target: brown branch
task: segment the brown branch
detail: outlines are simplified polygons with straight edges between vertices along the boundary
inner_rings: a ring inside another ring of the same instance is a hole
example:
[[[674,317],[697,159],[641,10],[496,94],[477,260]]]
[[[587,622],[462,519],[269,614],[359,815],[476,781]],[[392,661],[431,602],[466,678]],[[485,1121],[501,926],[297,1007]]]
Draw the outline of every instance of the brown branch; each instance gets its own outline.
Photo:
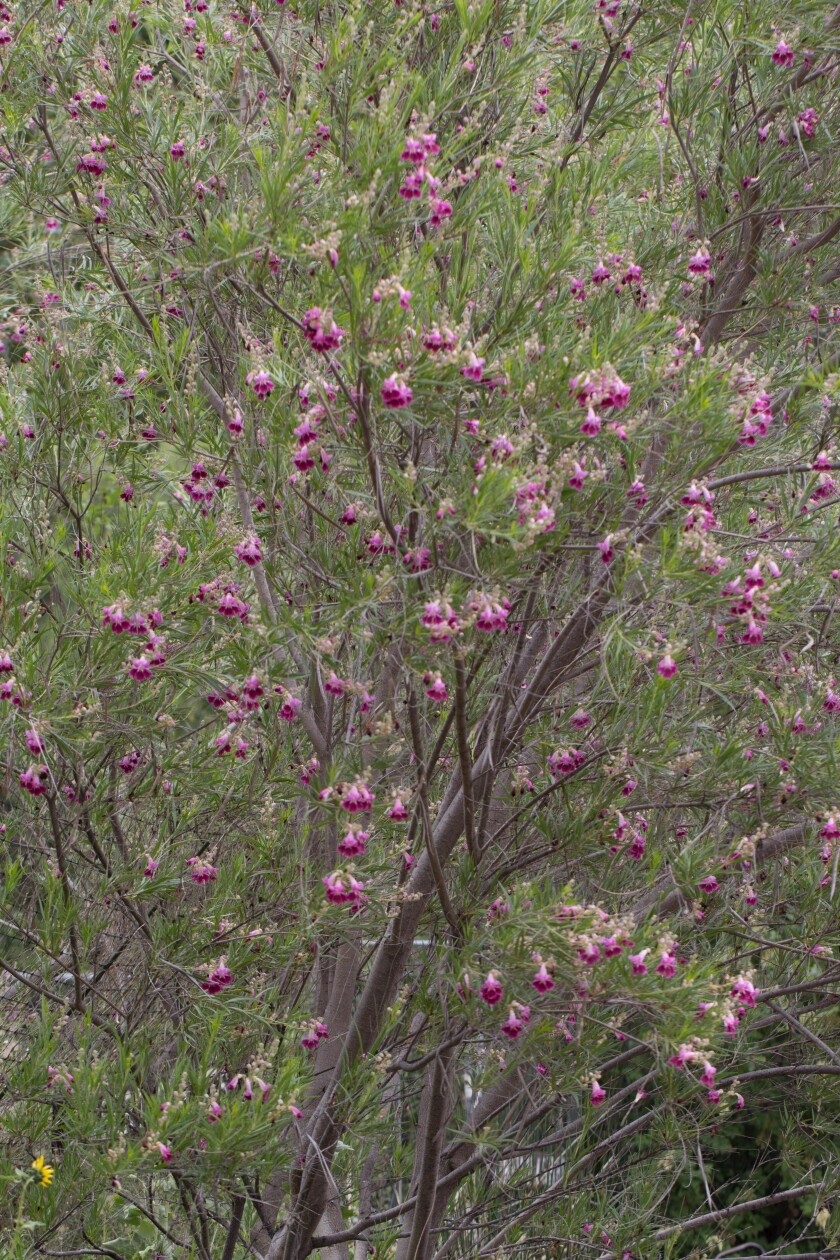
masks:
[[[657,1242],[689,1230],[700,1228],[706,1225],[713,1225],[732,1216],[794,1200],[812,1193],[818,1193],[822,1188],[819,1182],[783,1191],[714,1211],[659,1230],[653,1237]]]

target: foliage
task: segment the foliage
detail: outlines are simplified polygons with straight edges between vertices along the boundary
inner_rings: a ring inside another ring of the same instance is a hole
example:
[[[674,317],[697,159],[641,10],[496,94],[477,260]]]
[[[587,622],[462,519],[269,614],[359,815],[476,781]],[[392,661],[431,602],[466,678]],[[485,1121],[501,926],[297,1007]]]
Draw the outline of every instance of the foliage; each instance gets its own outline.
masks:
[[[353,1260],[547,1255],[631,1258],[837,1249],[837,782],[838,395],[837,218],[840,16],[807,4],[456,0],[434,12],[412,2],[227,8],[217,0],[128,4],[21,1],[0,29],[2,347],[0,705],[5,766],[0,931],[4,1254]]]

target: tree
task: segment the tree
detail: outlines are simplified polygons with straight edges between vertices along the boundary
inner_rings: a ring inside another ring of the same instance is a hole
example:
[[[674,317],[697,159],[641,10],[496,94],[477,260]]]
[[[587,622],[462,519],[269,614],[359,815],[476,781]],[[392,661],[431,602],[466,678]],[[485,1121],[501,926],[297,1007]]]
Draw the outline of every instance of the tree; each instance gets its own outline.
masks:
[[[5,571],[0,609],[0,713],[5,761],[0,965],[4,973],[2,1102],[6,1254],[353,1260],[719,1254],[838,1255],[836,990],[838,626],[836,277],[840,16],[812,6],[479,0],[428,10],[414,3],[226,7],[218,2],[44,5],[24,0],[0,29],[3,325],[0,480]]]

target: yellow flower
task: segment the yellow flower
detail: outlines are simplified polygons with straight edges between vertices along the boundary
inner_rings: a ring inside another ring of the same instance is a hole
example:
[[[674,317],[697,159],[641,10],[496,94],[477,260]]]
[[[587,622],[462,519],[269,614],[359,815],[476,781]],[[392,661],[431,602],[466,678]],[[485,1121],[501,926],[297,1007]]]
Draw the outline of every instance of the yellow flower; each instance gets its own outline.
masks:
[[[46,1163],[43,1155],[39,1155],[32,1163],[31,1167],[38,1175],[40,1179],[40,1186],[45,1187],[50,1185],[53,1179],[54,1173],[54,1168]]]

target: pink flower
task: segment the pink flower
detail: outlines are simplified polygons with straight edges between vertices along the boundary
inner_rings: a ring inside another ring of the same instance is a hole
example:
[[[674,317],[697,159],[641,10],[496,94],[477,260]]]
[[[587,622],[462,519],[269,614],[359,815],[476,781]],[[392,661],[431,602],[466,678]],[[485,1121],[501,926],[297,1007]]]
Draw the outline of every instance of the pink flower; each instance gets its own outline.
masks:
[[[339,853],[346,857],[353,857],[363,855],[366,851],[366,844],[369,834],[357,827],[350,826],[347,832],[337,846]]]
[[[164,1164],[168,1165],[172,1162],[173,1154],[170,1148],[162,1142],[158,1141],[157,1144],[161,1160]]]
[[[28,729],[25,733],[25,738],[27,746],[31,754],[35,755],[44,751],[45,745],[41,736],[33,729]]]
[[[303,318],[304,334],[312,347],[320,353],[326,354],[339,348],[346,331],[338,327],[332,317],[332,312],[328,310],[323,311],[318,307],[313,307],[305,313]]]
[[[700,1079],[701,1083],[709,1088],[713,1088],[717,1069],[707,1060],[704,1064],[704,1069]]]
[[[580,426],[580,432],[586,436],[592,437],[597,435],[601,431],[602,423],[600,418],[590,405],[585,419]]]
[[[538,971],[532,980],[532,986],[540,993],[546,993],[555,987],[554,982],[546,967],[545,963],[541,963]]]
[[[578,948],[578,956],[582,962],[591,967],[596,965],[601,957],[601,951],[597,944],[590,940],[585,940],[582,945]]]
[[[192,881],[200,885],[215,881],[219,870],[196,855],[186,860],[186,864],[190,867],[190,876]]]
[[[439,674],[426,688],[426,695],[431,699],[437,703],[442,703],[448,699],[448,692],[445,684]]]
[[[223,616],[228,617],[237,617],[245,622],[250,606],[248,603],[242,600],[232,592],[228,591],[222,596],[217,607],[217,611]]]
[[[523,1022],[517,1015],[513,1008],[510,1008],[509,1014],[507,1019],[501,1026],[501,1030],[509,1039],[514,1040],[518,1038],[522,1031],[524,1026]]]
[[[172,144],[169,151],[173,160],[177,161],[184,157],[185,153],[185,143],[180,139]]]
[[[792,65],[794,61],[794,52],[787,44],[783,38],[780,38],[775,49],[771,55],[771,60],[777,65],[781,67],[788,67]]]
[[[660,955],[660,961],[657,965],[656,969],[657,973],[667,978],[673,977],[676,972],[676,958],[670,951],[664,952]]]
[[[263,399],[269,395],[275,387],[275,384],[269,373],[264,369],[249,372],[246,378],[246,383],[250,385],[258,398]]]
[[[344,681],[337,676],[333,670],[324,684],[324,690],[328,695],[339,696],[344,695],[345,685]]]
[[[657,668],[658,674],[664,679],[669,680],[676,674],[678,669],[677,665],[670,654],[666,654],[659,662]]]
[[[583,730],[590,724],[591,720],[590,716],[584,708],[579,708],[570,719],[570,725],[577,729]]]
[[[698,882],[698,888],[705,894],[710,895],[717,891],[719,887],[719,883],[714,875],[710,875]]]
[[[708,275],[711,265],[711,257],[707,248],[701,246],[689,260],[688,265],[688,270],[691,274],[698,275]]]
[[[233,977],[226,964],[225,959],[221,958],[209,973],[207,979],[199,986],[209,994],[214,995],[220,992],[227,986],[233,982]]]
[[[20,786],[26,790],[31,796],[36,797],[47,794],[49,787],[49,771],[46,765],[31,765],[26,771],[21,773],[19,777]]]
[[[491,970],[480,987],[480,997],[489,1005],[494,1005],[500,1002],[503,996],[503,988]]]
[[[731,996],[736,998],[743,1002],[746,1007],[754,1007],[756,1004],[756,998],[759,992],[754,986],[750,978],[742,974],[735,981],[730,991]]]
[[[146,866],[143,873],[145,878],[153,879],[159,866],[159,864],[154,858],[147,854]]]
[[[397,409],[405,407],[411,404],[413,397],[411,388],[403,381],[394,374],[384,381],[381,390],[382,401],[385,406],[392,409]]]
[[[402,822],[408,820],[409,813],[405,806],[399,797],[396,797],[392,806],[387,812],[387,816],[393,821]]]
[[[580,767],[584,760],[584,755],[576,749],[559,749],[550,755],[547,762],[548,769],[553,778],[560,779],[567,777]]]
[[[636,780],[628,779],[623,786],[621,790],[622,795],[626,797],[632,793],[638,785]]]
[[[676,1069],[682,1069],[687,1063],[691,1062],[696,1055],[694,1048],[689,1044],[684,1043],[680,1047],[678,1053],[668,1058],[667,1062]]]
[[[322,878],[322,882],[325,886],[326,898],[330,903],[338,905],[350,903],[357,908],[361,907],[364,884],[356,879],[351,875],[339,870],[333,872]]]
[[[647,974],[647,968],[645,959],[650,950],[644,949],[638,953],[629,956],[632,970],[632,974],[639,976]]]
[[[461,374],[467,378],[475,381],[480,382],[482,378],[485,360],[476,356],[474,352],[471,351],[466,365],[461,368]]]
[[[591,1089],[590,1102],[594,1108],[603,1104],[606,1098],[606,1094],[600,1084],[597,1080],[593,1080]]]
[[[368,812],[372,809],[376,794],[371,793],[365,783],[357,781],[344,792],[341,799],[340,807],[350,813],[361,812]]]
[[[127,666],[129,675],[137,681],[144,681],[148,679],[152,676],[152,669],[148,659],[144,654],[131,660]]]
[[[250,567],[253,567],[262,561],[259,538],[254,534],[248,534],[242,541],[234,546],[234,553],[239,560]]]

